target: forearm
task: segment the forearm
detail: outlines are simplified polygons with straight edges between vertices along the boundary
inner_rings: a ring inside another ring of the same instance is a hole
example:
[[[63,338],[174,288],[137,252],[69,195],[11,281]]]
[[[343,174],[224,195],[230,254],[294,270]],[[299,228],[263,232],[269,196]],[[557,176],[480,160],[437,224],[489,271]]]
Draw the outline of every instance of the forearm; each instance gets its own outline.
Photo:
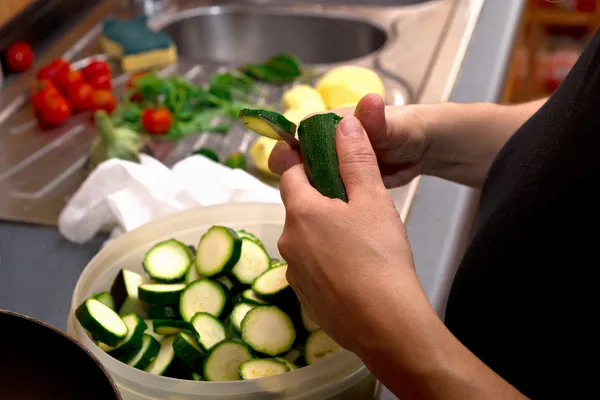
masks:
[[[481,187],[492,163],[499,151],[520,126],[530,118],[544,103],[547,99],[543,99],[523,104],[506,106],[489,103],[481,103],[465,104],[449,103],[438,105],[418,105],[416,110],[425,123],[429,142],[429,147],[425,172],[430,175],[437,176],[474,187]]]
[[[410,294],[410,289],[396,292],[396,297],[410,295],[413,301],[395,301],[387,297],[385,311],[374,320],[369,322],[376,326],[378,334],[365,341],[357,353],[376,377],[400,399],[459,399],[463,400],[476,399],[525,399],[522,394],[487,367],[452,335],[437,316],[425,298],[417,299],[421,294]]]

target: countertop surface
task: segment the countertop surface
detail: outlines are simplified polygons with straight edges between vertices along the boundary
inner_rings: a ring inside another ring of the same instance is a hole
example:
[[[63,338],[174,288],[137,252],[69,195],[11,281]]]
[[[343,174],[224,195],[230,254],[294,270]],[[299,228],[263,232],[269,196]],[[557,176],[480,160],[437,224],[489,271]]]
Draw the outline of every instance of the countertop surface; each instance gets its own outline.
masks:
[[[72,292],[79,275],[87,263],[101,247],[104,237],[98,237],[84,245],[73,244],[62,238],[55,229],[20,224],[0,223],[0,308],[22,313],[48,323],[62,330],[66,330],[66,323]],[[432,304],[443,315],[448,288],[468,240],[471,222],[477,205],[477,192],[465,187],[435,178],[424,177],[408,218],[407,227],[419,275]],[[466,57],[450,98],[454,102],[497,101],[500,97],[515,33],[517,29],[524,0],[487,0],[484,6],[467,51]],[[381,398],[390,399],[395,398],[385,390]]]

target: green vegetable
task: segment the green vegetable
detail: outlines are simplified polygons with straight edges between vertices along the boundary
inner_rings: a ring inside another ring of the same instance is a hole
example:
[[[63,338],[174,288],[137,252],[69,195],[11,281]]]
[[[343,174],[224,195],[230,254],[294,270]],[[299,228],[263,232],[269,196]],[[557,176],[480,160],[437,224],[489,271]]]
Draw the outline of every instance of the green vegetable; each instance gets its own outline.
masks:
[[[302,72],[299,60],[293,56],[288,54],[279,54],[269,58],[264,64],[249,64],[242,70],[250,76],[260,81],[276,84],[279,84],[293,81],[301,76]]]
[[[140,159],[139,154],[144,145],[144,141],[141,135],[131,129],[124,127],[115,127],[112,122],[108,114],[104,110],[100,110],[95,113],[94,119],[98,134],[92,144],[89,163],[90,167],[94,168],[102,162],[109,159],[116,158],[139,163]]]
[[[257,133],[262,136],[277,140],[281,140],[281,136],[284,132],[294,136],[296,132],[296,125],[287,119],[286,117],[279,113],[260,109],[244,109],[239,112],[239,117],[247,128]]]
[[[303,156],[305,170],[311,184],[323,195],[332,198],[340,199],[346,202],[348,201],[346,190],[340,175],[338,158],[336,148],[336,141],[335,134],[338,123],[341,121],[342,117],[334,113],[328,113],[324,114],[316,114],[302,121],[299,126],[298,131],[298,135],[301,146],[301,152]]]
[[[201,155],[213,160],[213,161],[218,162],[219,162],[219,160],[218,156],[212,149],[204,147],[194,151],[191,153],[194,154]]]
[[[225,162],[225,165],[233,169],[239,168],[238,169],[246,170],[247,167],[246,158],[244,154],[240,152],[232,152],[228,157]]]

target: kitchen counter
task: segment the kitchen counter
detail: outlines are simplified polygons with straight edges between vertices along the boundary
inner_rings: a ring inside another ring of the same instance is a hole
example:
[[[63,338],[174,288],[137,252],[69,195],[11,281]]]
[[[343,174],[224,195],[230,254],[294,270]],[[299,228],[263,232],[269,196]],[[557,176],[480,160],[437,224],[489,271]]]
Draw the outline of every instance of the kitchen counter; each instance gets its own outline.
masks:
[[[98,237],[84,245],[75,245],[62,238],[55,229],[10,223],[0,223],[0,307],[28,315],[65,330],[70,301],[75,283],[86,264],[101,247],[104,237]],[[465,187],[434,178],[423,177],[406,226],[407,227],[415,258],[417,269],[429,298],[439,312],[443,314],[447,292],[458,262],[468,241],[471,224],[477,204],[477,192]],[[524,0],[487,0],[484,6],[470,43],[460,72],[450,98],[454,102],[497,101],[500,97],[513,43],[523,6]],[[393,398],[385,393],[382,398]]]

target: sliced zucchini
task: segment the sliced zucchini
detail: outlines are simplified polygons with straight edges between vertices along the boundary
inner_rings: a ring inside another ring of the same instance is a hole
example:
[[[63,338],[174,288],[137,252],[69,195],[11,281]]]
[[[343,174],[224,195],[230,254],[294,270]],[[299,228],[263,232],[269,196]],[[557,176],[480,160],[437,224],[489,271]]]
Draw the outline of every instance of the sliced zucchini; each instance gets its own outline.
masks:
[[[270,268],[270,258],[263,246],[250,238],[246,237],[242,239],[242,249],[240,259],[233,268],[231,273],[237,281],[244,285],[251,285],[257,277]]]
[[[149,335],[143,335],[142,341],[142,345],[140,350],[126,363],[136,369],[145,370],[155,358],[158,354],[161,346],[158,340],[153,337]]]
[[[194,264],[188,271],[184,279],[184,283],[187,285],[197,280],[205,278],[203,276],[199,274],[197,269]]]
[[[312,320],[310,318],[302,308],[301,309],[301,316],[303,325],[306,330],[310,333],[314,332],[320,329],[320,327]]]
[[[241,240],[237,234],[231,229],[221,226],[212,226],[202,237],[198,245],[196,260],[196,267],[199,274],[208,277],[218,277],[228,274],[238,261],[240,257],[242,244]]]
[[[241,379],[246,380],[269,377],[281,374],[290,371],[290,369],[286,362],[273,358],[269,359],[255,359],[247,361],[241,364],[239,368],[239,375]]]
[[[227,277],[220,277],[222,278],[217,278],[216,281],[222,284],[227,290],[231,292],[235,286],[231,279]]]
[[[231,323],[235,330],[239,333],[241,332],[241,325],[243,320],[249,311],[257,307],[256,305],[252,305],[247,303],[241,302],[236,305],[233,309],[230,318]]]
[[[173,283],[183,280],[193,261],[193,255],[185,244],[174,239],[170,239],[159,243],[154,246],[146,253],[143,264],[145,270],[151,278],[160,283]]]
[[[176,283],[174,284],[143,284],[139,286],[139,299],[149,304],[156,305],[172,305],[176,304],[180,301],[180,297],[186,286],[184,283]]]
[[[259,298],[254,291],[250,288],[245,290],[236,296],[235,301],[234,299],[234,304],[236,304],[240,302],[243,302],[254,305],[264,305],[268,304],[267,302]]]
[[[113,298],[110,292],[104,291],[106,292],[97,293],[91,297],[101,302],[106,305],[110,308],[114,310],[115,310],[115,303]]]
[[[276,356],[285,353],[290,350],[296,339],[296,334],[293,322],[288,315],[275,306],[261,306],[253,309],[248,312],[242,322],[241,327],[241,335],[243,340],[255,351],[270,356]]]
[[[323,114],[317,114],[303,120],[298,127],[298,135],[306,173],[312,186],[324,196],[334,199],[339,199],[347,202],[348,198],[344,184],[341,178],[337,153],[335,132],[342,117],[334,113],[327,113]]]
[[[207,352],[211,350],[217,344],[226,339],[226,330],[222,322],[212,315],[204,312],[196,313],[191,321],[191,324],[194,328],[197,335],[197,340],[202,349]]]
[[[89,298],[79,306],[75,313],[76,317],[83,327],[91,334],[93,339],[101,342],[113,347],[117,345],[127,334],[128,330],[127,326],[116,312],[101,302],[93,298]]]
[[[296,295],[286,279],[287,263],[267,270],[262,274],[256,278],[252,285],[252,289],[256,294],[257,296],[271,304],[275,304],[283,308],[286,308],[298,302]]]
[[[192,380],[197,381],[202,381],[204,380],[201,374],[194,372],[192,372]]]
[[[147,325],[140,317],[132,313],[124,316],[121,318],[128,328],[128,332],[124,339],[119,342],[115,348],[110,351],[110,355],[117,359],[126,362],[137,353],[138,353],[142,346],[142,341]]]
[[[149,283],[149,279],[139,274],[128,270],[123,269],[120,270],[111,287],[110,291],[115,303],[115,310],[118,310],[120,315],[125,315],[131,313],[135,313],[144,319],[147,315],[148,305],[139,300],[138,293],[138,287],[142,284]]]
[[[287,262],[283,261],[279,261],[275,262],[271,261],[271,268],[279,267],[283,265],[287,266]]]
[[[101,342],[96,342],[96,345],[102,350],[107,353],[114,349],[114,347],[110,346],[107,345]],[[85,331],[89,334],[87,335],[90,336],[92,335],[88,333],[90,332]]]
[[[283,357],[275,357],[274,359],[278,361],[282,362],[286,364],[290,371],[298,369],[298,367],[294,364],[285,358]]]
[[[146,323],[147,327],[146,331],[144,333],[152,337],[158,341],[160,342],[164,337],[164,335],[160,335],[154,332],[154,324],[153,320],[148,319],[143,321]]]
[[[206,312],[218,318],[223,311],[228,301],[228,294],[222,285],[210,279],[202,279],[192,283],[185,289],[181,295],[180,304],[180,313],[184,321],[190,321],[195,314],[201,312]]]
[[[203,377],[208,381],[232,381],[239,380],[239,368],[242,363],[253,358],[250,348],[244,344],[238,342],[228,341],[223,341],[214,347],[205,359],[203,367]]]
[[[190,251],[190,252],[194,258],[196,255],[196,246],[194,245],[188,244],[187,246]]]
[[[287,134],[295,136],[297,126],[281,114],[276,112],[259,109],[242,109],[239,114],[239,117],[243,123],[248,129],[257,133],[262,136],[277,140],[283,140],[281,135]]]
[[[265,247],[262,241],[255,235],[243,229],[240,229],[236,231],[236,232],[241,239],[246,238],[253,240],[257,243],[264,247]]]
[[[299,360],[302,355],[301,351],[295,348],[293,348],[285,354],[282,358],[286,360],[295,365],[295,363]]]
[[[175,359],[175,353],[173,347],[173,343],[176,337],[175,335],[164,337],[164,339],[160,343],[160,349],[157,355],[154,359],[145,369],[146,372],[157,375],[163,375],[171,365]]]
[[[304,352],[305,352],[305,360],[308,365],[312,365],[320,361],[340,352],[342,348],[322,330],[317,330],[309,335],[307,339]]]
[[[153,328],[155,333],[162,335],[175,335],[182,332],[194,333],[194,329],[192,325],[188,322],[178,320],[167,319],[163,320],[153,320]]]
[[[153,306],[148,309],[148,314],[149,318],[154,319],[179,319],[180,317],[178,304],[177,306],[167,305],[169,306]]]
[[[194,369],[198,367],[204,355],[203,351],[198,344],[194,336],[185,332],[180,332],[177,336],[173,343],[173,348],[176,356],[184,362],[191,368]]]

